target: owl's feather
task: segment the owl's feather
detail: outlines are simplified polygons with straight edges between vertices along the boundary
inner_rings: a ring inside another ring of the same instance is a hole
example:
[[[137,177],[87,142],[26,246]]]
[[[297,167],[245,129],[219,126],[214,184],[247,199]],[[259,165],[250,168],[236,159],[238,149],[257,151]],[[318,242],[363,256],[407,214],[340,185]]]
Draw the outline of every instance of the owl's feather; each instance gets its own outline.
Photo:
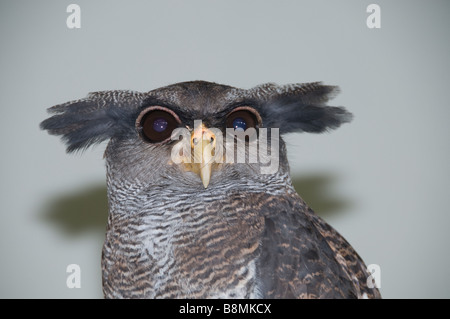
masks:
[[[293,85],[278,86],[274,84],[266,84],[255,88],[251,90],[251,94],[260,98],[265,101],[261,105],[261,112],[264,118],[268,120],[265,124],[269,127],[279,127],[281,134],[293,132],[300,132],[321,133],[329,130],[338,128],[341,124],[351,122],[353,115],[341,107],[334,107],[325,105],[328,100],[338,93],[339,89],[335,86],[328,86],[318,82]]]
[[[143,102],[145,95],[141,93],[132,91],[104,91],[90,93],[86,98],[54,106],[47,110],[55,115],[43,121],[40,125],[41,129],[48,130],[49,133],[55,135],[62,135],[62,139],[66,143],[68,152],[85,149],[92,145],[109,139],[116,136],[126,136],[133,133],[134,122],[138,112],[138,108]]]
[[[265,228],[263,237],[261,259],[261,274],[265,289],[265,298],[278,298],[282,296],[286,298],[361,298],[365,296],[372,298],[380,297],[378,290],[368,288],[366,282],[369,275],[363,261],[343,237],[310,209],[297,194],[280,197],[261,194],[257,200],[264,203],[265,219]]]

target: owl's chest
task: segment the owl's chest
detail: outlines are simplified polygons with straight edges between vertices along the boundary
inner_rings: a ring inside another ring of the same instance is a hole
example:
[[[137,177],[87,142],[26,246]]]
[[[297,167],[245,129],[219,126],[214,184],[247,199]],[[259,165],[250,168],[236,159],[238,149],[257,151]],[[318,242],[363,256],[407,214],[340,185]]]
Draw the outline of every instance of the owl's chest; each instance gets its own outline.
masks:
[[[139,218],[122,225],[116,225],[109,230],[105,247],[109,246],[108,237],[115,238],[109,242],[116,244],[115,248],[105,248],[104,258],[118,260],[115,271],[122,272],[120,278],[128,277],[134,279],[128,283],[121,279],[112,285],[123,291],[133,291],[137,296],[153,298],[240,298],[257,297],[257,263],[262,225],[262,220],[251,214],[242,215],[237,208],[225,202],[219,203],[213,201],[193,204],[189,202],[176,205],[167,205],[161,209],[149,208],[140,212]],[[111,266],[103,272],[111,272],[114,262],[104,261]]]

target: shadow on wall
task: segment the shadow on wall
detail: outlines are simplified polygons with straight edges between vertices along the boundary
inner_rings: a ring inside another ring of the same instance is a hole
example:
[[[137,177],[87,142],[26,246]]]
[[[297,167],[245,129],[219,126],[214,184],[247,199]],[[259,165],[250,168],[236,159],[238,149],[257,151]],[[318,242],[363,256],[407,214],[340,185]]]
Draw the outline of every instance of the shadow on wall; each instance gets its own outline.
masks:
[[[69,235],[77,235],[85,231],[90,230],[105,232],[108,215],[108,209],[106,185],[95,185],[86,188],[79,192],[71,193],[51,199],[43,215],[44,221],[54,224],[64,232]]]
[[[339,178],[336,174],[330,173],[321,173],[317,174],[313,174],[300,176],[292,176],[292,182],[294,187],[297,192],[311,209],[312,208],[318,216],[325,217],[337,214],[341,215],[345,213],[348,209],[352,207],[354,203],[348,198],[339,198],[334,190],[339,184]]]
[[[106,185],[95,185],[76,193],[72,193],[52,199],[44,213],[44,220],[54,224],[64,232],[69,235],[77,235],[85,231],[90,230],[104,232],[106,228],[108,212],[108,208],[106,190]],[[352,206],[352,202],[345,198],[337,198],[332,189],[338,185],[338,178],[333,174],[324,174],[326,173],[303,176],[295,176],[291,179],[296,190],[305,201],[319,216],[325,217],[335,214],[343,214],[348,208]]]

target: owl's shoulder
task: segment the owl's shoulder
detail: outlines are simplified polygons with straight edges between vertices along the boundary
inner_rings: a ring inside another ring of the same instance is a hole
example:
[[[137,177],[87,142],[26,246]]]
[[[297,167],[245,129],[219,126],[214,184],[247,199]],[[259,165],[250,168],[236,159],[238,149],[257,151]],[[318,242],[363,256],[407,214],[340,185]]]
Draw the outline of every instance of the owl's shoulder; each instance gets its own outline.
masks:
[[[361,258],[343,236],[312,211],[298,195],[289,195],[285,196],[266,196],[261,198],[265,215],[264,222],[264,229],[261,243],[260,270],[262,287],[265,297],[276,298],[344,298],[379,297],[379,292],[375,289],[368,289],[366,282],[369,275]]]

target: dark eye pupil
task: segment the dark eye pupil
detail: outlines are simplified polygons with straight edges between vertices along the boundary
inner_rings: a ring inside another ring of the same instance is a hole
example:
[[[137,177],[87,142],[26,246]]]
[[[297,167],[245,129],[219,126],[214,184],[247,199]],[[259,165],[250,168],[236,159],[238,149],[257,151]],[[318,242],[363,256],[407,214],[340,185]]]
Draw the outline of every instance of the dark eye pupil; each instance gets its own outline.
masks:
[[[234,119],[232,124],[234,129],[236,130],[240,130],[245,131],[247,127],[247,123],[246,122],[243,118],[239,117],[238,117]]]
[[[168,126],[168,121],[166,119],[162,118],[157,118],[153,123],[153,129],[157,132],[162,132],[166,130]]]

